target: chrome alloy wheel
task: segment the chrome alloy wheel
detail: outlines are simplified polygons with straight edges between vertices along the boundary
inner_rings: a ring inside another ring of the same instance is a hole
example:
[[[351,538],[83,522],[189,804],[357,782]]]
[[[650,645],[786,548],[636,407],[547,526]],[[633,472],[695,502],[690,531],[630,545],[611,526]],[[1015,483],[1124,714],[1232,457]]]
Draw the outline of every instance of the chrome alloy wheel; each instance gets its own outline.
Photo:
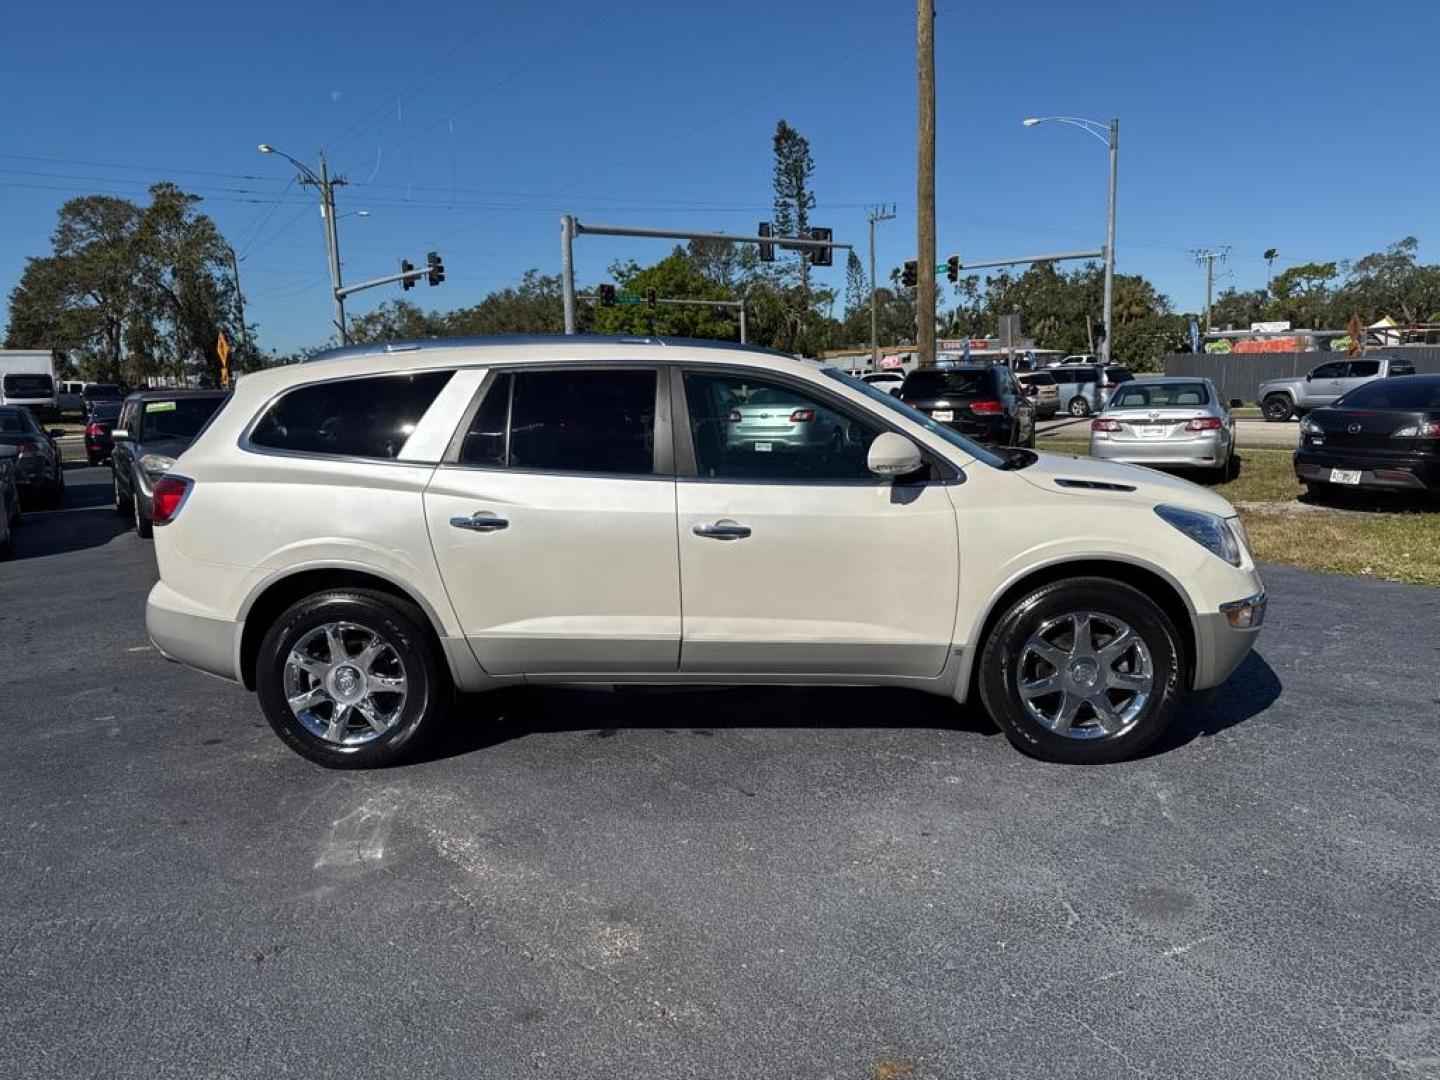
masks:
[[[350,622],[331,622],[306,631],[291,650],[284,668],[284,693],[293,715],[311,733],[329,743],[351,746],[367,743],[391,730],[400,719],[407,699],[407,675],[397,650],[384,637],[369,628]]]
[[[1149,646],[1128,624],[1113,615],[1083,611],[1065,614],[1043,623],[1022,648],[1015,675],[1019,697],[1030,716],[1051,732],[1075,739],[1093,739],[1120,734],[1132,726],[1150,699],[1154,688],[1154,669]]]

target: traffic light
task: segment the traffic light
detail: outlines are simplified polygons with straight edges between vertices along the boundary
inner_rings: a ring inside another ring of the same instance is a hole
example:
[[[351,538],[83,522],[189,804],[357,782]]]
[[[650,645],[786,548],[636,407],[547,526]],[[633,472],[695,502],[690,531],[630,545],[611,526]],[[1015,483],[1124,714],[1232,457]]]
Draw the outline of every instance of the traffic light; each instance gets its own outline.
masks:
[[[913,260],[905,261],[902,279],[903,286],[907,288],[915,288],[918,281],[918,266],[917,261]]]
[[[809,248],[809,258],[812,265],[817,266],[833,266],[833,248]],[[809,239],[830,242],[833,238],[833,231],[828,228],[816,227],[809,229]]]
[[[414,265],[407,260],[402,259],[400,262],[400,268],[401,272],[407,274],[415,269]],[[407,277],[402,280],[402,289],[407,290],[411,289],[415,283],[414,277]]]
[[[657,306],[658,298],[657,289],[651,288],[645,292],[645,299],[648,306],[653,309]]]
[[[430,286],[436,286],[445,280],[445,269],[439,253],[430,251],[427,255],[427,264],[428,268],[427,281]]]
[[[959,256],[951,255],[947,261],[947,278],[952,283],[957,283],[961,267],[961,262]]]
[[[775,262],[775,245],[770,243],[759,243],[759,262]],[[771,222],[759,222],[758,235],[767,238],[773,235]]]
[[[615,305],[616,291],[614,284],[601,284],[598,289],[599,303],[601,307],[612,307]]]

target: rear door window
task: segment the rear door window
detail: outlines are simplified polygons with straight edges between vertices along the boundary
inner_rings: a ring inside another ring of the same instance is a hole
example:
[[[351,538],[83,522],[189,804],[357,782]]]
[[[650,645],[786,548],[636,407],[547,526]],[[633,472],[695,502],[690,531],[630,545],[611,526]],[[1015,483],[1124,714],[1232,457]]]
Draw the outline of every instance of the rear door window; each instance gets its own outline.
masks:
[[[309,384],[287,392],[269,407],[249,434],[249,442],[255,446],[289,452],[392,460],[397,458],[411,434],[453,374],[450,370],[378,376]],[[209,402],[211,413],[220,403],[218,399]],[[150,418],[147,405],[145,422],[148,436]]]
[[[1358,378],[1367,378],[1376,376],[1379,372],[1380,364],[1378,360],[1359,360],[1350,362],[1348,376]]]
[[[655,471],[655,424],[657,373],[653,370],[561,370],[503,373],[490,383],[462,441],[459,457],[460,464],[539,471],[631,475],[652,475]]]

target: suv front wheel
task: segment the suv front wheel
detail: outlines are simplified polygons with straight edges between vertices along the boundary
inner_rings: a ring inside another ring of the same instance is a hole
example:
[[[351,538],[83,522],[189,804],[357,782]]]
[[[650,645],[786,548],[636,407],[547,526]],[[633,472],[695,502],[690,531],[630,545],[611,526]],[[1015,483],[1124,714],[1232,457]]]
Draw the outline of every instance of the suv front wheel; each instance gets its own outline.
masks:
[[[412,754],[438,723],[447,695],[435,648],[421,628],[422,613],[394,597],[358,588],[318,593],[293,604],[272,625],[262,641],[257,659],[256,686],[260,703],[272,727],[289,746],[311,760],[329,768],[367,768],[393,764]]]
[[[979,688],[987,710],[1018,749],[1047,761],[1094,764],[1130,758],[1152,742],[1169,724],[1183,686],[1183,654],[1178,633],[1163,611],[1135,588],[1104,578],[1080,578],[1045,585],[1020,598],[1003,614],[986,643],[980,659]]]

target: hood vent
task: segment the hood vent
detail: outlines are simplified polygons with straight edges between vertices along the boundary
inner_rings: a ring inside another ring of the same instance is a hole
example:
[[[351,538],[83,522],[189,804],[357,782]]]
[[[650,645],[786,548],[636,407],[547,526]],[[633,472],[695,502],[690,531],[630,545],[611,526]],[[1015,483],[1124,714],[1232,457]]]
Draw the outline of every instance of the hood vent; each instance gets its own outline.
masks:
[[[1132,492],[1137,489],[1131,485],[1093,480],[1058,478],[1054,481],[1059,487],[1070,489],[1079,489],[1122,492]]]

